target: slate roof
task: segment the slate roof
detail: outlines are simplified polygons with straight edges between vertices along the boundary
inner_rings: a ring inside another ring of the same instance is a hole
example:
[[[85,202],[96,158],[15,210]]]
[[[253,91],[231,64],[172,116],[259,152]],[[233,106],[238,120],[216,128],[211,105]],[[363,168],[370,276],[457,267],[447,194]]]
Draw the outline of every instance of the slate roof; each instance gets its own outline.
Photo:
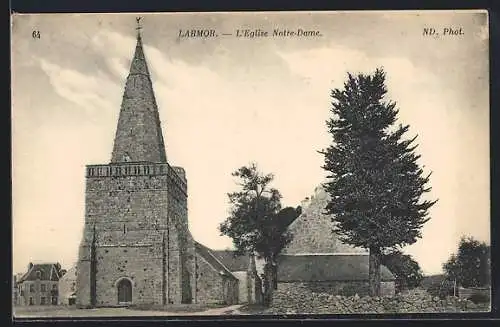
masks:
[[[278,282],[288,282],[325,281],[357,281],[368,280],[369,264],[369,259],[368,255],[281,255],[278,260]],[[392,281],[396,278],[385,266],[381,266],[381,281]]]
[[[21,277],[18,282],[30,281],[34,281],[38,279],[37,276],[37,271],[40,271],[40,280],[49,281],[58,281],[61,276],[57,268],[57,263],[45,263],[43,264],[33,264],[26,274]]]
[[[196,252],[208,262],[213,268],[219,272],[221,272],[225,275],[234,279],[237,279],[225,265],[220,261],[219,261],[213,253],[212,250],[198,242],[194,241]]]
[[[212,250],[213,255],[232,272],[239,271],[247,271],[249,266],[250,261],[248,255],[241,255],[235,256],[236,251],[230,250]]]

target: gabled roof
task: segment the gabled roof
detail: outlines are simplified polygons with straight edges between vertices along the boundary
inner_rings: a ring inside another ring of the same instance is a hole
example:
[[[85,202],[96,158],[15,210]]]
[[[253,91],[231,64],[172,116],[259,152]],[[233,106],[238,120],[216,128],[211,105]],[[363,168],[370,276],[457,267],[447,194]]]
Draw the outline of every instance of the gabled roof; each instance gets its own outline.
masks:
[[[26,274],[21,277],[18,282],[30,281],[34,281],[38,279],[46,281],[58,281],[60,277],[60,272],[57,267],[57,263],[47,263],[43,264],[33,264]],[[39,279],[36,272],[40,272],[40,277]]]
[[[236,255],[236,251],[230,250],[212,250],[213,255],[225,266],[232,272],[239,271],[247,271],[250,263],[249,256],[247,255]]]
[[[293,238],[283,251],[282,254],[300,254],[305,252],[310,253],[367,253],[367,249],[357,248],[343,242],[339,239],[338,234],[332,232],[334,225],[332,224],[331,215],[325,214],[325,208],[330,200],[330,196],[321,185],[315,189],[314,194],[310,199],[302,204],[302,211],[299,217],[292,221],[287,230],[293,234]]]
[[[237,279],[225,265],[217,259],[209,248],[195,241],[195,243],[194,241],[196,253],[198,254],[211,266],[218,272],[224,274],[224,275],[234,279]]]
[[[278,281],[283,282],[334,281],[368,281],[369,271],[369,256],[360,254],[344,254],[340,255],[331,254],[327,255],[281,255],[278,260]],[[381,281],[392,281],[396,278],[385,266],[381,266]]]

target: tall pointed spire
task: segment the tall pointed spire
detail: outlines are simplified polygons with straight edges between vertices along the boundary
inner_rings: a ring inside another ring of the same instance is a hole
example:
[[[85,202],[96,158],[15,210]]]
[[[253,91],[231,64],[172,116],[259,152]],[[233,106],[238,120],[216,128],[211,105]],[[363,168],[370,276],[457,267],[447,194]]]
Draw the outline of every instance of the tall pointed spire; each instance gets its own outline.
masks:
[[[164,141],[162,133],[158,110],[147,63],[145,58],[140,30],[140,18],[137,18],[137,39],[135,51],[126,82],[114,143],[111,161],[112,163],[127,162],[139,162],[143,161],[159,163],[167,163]]]

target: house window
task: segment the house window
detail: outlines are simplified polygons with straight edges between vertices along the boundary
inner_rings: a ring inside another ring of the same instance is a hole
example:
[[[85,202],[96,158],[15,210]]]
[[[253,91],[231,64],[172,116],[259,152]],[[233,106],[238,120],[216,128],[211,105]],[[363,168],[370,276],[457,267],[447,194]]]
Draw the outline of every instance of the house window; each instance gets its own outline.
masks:
[[[53,284],[52,286],[52,290],[57,290],[58,286],[57,284]]]
[[[46,284],[41,284],[40,287],[40,291],[42,292],[46,292]]]
[[[52,298],[51,296],[51,304],[53,305],[57,305],[57,300],[58,302],[57,297],[53,296]]]
[[[46,303],[46,297],[41,297],[40,299],[40,303],[41,305],[45,305]]]
[[[34,284],[30,284],[29,287],[29,289],[30,293],[34,293],[35,291],[35,285]]]
[[[41,271],[36,271],[36,277],[37,279],[41,279]]]
[[[29,305],[34,305],[33,297],[30,297],[29,300]]]

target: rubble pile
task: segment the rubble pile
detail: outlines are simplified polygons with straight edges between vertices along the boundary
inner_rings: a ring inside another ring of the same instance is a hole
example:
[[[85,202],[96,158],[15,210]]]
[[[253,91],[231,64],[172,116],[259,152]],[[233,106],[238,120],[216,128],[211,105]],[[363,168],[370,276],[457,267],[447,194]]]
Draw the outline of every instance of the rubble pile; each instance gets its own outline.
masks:
[[[433,297],[424,290],[417,289],[390,297],[348,296],[333,295],[326,293],[316,293],[310,290],[307,286],[294,283],[279,288],[275,292],[272,306],[268,309],[268,313],[273,314],[356,314],[379,313],[391,314],[412,313],[424,313],[455,312],[474,311],[477,307],[471,301],[450,296],[444,299]]]

